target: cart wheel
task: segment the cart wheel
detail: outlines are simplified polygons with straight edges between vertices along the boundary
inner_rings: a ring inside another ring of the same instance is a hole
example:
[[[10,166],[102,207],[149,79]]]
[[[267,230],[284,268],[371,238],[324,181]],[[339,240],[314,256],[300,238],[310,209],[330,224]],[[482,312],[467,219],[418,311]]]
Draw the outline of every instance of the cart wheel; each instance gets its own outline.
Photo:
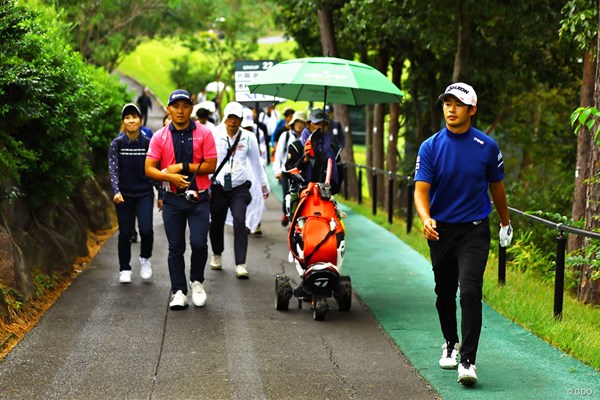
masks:
[[[313,310],[313,316],[316,321],[324,321],[326,318],[327,312],[329,308],[328,304],[327,303],[326,298],[322,297],[320,297],[315,299],[315,302]]]
[[[288,310],[289,306],[289,302],[293,295],[293,290],[289,282],[289,277],[284,274],[278,274],[276,277],[275,287],[276,293],[276,309],[281,311]]]
[[[349,276],[341,276],[340,281],[338,287],[334,293],[334,297],[337,302],[339,311],[345,312],[351,310],[352,296],[352,287],[351,280]]]

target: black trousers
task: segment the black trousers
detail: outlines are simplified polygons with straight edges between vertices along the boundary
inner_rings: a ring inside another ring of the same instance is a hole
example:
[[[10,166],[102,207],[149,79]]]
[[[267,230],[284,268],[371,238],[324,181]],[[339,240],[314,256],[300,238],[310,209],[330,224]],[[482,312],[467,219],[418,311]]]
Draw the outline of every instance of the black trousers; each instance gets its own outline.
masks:
[[[456,343],[460,341],[458,335],[456,309],[456,293],[460,287],[460,303],[462,314],[461,328],[462,344],[460,353],[462,362],[467,360],[471,363],[475,363],[482,323],[482,293],[483,277],[488,257],[490,246],[490,234],[489,221],[487,218],[477,223],[449,224],[437,222],[437,230],[440,237],[440,241],[429,241],[430,252],[435,280],[436,305],[443,335],[446,341]]]
[[[154,192],[149,192],[148,194],[141,197],[124,196],[124,202],[119,204],[115,204],[119,227],[118,244],[118,252],[120,271],[125,270],[131,270],[131,238],[135,230],[135,220],[137,216],[140,233],[140,257],[149,259],[152,255],[154,235],[153,237],[153,218],[154,196]]]
[[[208,193],[205,191],[200,193],[200,203],[194,204],[187,202],[183,197],[170,192],[166,192],[162,212],[165,232],[168,240],[168,265],[171,282],[172,294],[180,290],[186,295],[188,291],[188,281],[186,277],[184,256],[186,248],[186,240],[188,236],[185,231],[189,225],[189,241],[191,249],[190,270],[190,281],[204,282],[205,278],[204,274],[206,262],[208,257],[208,243],[207,239],[209,227],[209,212]]]
[[[210,231],[209,231],[212,250],[214,254],[219,255],[224,251],[224,228],[228,210],[230,210],[233,218],[234,242],[234,253],[236,265],[241,264],[245,264],[247,251],[248,241],[246,226],[246,210],[252,199],[250,192],[251,182],[248,181],[243,184],[234,188],[230,191],[224,191],[222,185],[211,185],[211,203],[210,208],[211,214]]]

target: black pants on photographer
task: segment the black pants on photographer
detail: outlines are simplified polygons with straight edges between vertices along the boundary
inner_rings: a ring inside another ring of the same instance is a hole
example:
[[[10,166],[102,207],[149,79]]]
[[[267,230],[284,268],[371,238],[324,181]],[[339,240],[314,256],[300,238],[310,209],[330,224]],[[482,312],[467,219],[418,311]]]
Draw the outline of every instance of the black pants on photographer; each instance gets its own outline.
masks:
[[[209,232],[212,250],[213,254],[220,255],[224,252],[224,228],[228,210],[230,210],[233,218],[234,242],[234,253],[236,265],[245,264],[247,251],[248,241],[246,226],[246,210],[251,201],[251,196],[250,192],[251,182],[247,180],[244,184],[234,187],[229,191],[225,191],[223,186],[216,184],[211,186],[211,203],[210,207],[211,215],[210,230]]]

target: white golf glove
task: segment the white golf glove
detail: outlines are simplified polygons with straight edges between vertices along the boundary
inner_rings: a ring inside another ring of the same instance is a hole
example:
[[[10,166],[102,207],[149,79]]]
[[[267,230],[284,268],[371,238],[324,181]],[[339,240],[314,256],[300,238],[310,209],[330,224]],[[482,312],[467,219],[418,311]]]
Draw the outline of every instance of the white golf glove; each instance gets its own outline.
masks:
[[[509,225],[500,227],[499,236],[499,242],[501,247],[508,247],[511,243],[513,236],[513,229],[509,221]]]

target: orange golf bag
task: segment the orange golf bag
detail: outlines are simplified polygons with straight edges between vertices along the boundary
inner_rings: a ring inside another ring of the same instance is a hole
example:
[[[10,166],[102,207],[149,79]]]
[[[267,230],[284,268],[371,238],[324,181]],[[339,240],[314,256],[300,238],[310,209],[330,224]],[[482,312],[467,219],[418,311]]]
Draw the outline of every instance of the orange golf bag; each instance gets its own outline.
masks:
[[[299,300],[300,309],[303,301],[310,301],[315,320],[325,320],[329,307],[326,299],[333,296],[337,300],[339,311],[348,311],[351,306],[351,296],[352,292],[350,277],[341,275],[343,261],[345,250],[345,228],[340,216],[340,212],[331,193],[329,182],[321,183],[310,182],[300,190],[296,206],[292,203],[290,207],[293,214],[288,232],[288,243],[290,251],[291,261],[295,262],[302,284],[293,291],[288,277],[280,273],[276,278],[277,310],[288,310],[289,301],[294,294]],[[299,180],[299,175],[290,171],[293,176]]]

